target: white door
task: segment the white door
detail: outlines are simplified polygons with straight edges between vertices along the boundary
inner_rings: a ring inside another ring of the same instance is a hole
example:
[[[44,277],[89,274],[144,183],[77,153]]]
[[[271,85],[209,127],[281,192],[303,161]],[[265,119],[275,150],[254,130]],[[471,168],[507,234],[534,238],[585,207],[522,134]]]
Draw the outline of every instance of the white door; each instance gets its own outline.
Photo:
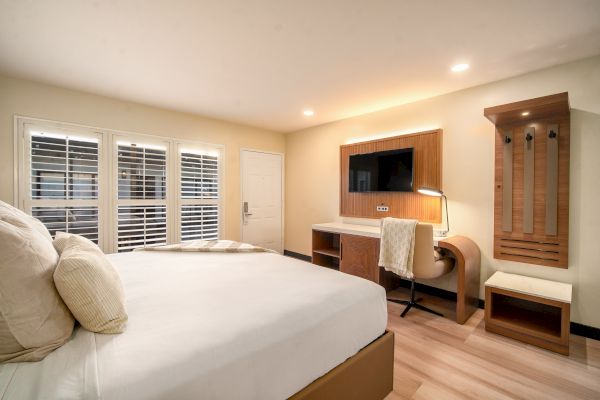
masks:
[[[248,243],[281,252],[283,251],[282,230],[282,155],[255,151],[241,150],[242,205],[242,241]]]

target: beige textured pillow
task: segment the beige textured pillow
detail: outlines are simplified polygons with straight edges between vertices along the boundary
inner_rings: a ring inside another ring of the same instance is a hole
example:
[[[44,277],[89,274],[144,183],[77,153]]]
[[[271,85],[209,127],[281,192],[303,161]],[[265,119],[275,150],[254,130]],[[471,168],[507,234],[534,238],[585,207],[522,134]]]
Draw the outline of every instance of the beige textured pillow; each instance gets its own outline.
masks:
[[[54,282],[62,298],[81,325],[89,331],[101,333],[123,333],[128,317],[125,309],[123,287],[117,272],[98,246],[84,237],[77,235],[69,235],[68,239],[62,243],[64,234],[57,236],[56,244],[61,250],[60,260],[54,274]]]
[[[58,253],[60,255],[61,255],[64,249],[69,238],[70,238],[74,235],[67,233],[58,231],[55,235],[54,241],[52,242],[55,249]],[[82,236],[82,238],[87,240],[94,245],[95,244]]]
[[[4,202],[0,202],[0,362],[38,361],[42,359],[53,350],[60,346],[70,338],[74,324],[73,317],[57,292],[53,280],[53,275],[59,256],[53,247],[50,235],[41,222]]]

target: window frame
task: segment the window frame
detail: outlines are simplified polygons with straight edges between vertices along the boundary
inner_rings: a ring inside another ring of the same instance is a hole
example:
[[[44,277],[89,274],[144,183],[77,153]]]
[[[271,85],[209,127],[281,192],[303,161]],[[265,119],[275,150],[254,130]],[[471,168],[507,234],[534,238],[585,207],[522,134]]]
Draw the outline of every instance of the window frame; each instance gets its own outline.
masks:
[[[208,149],[218,152],[218,194],[217,203],[219,216],[218,225],[218,238],[222,238],[225,220],[224,194],[226,189],[225,182],[225,145],[172,137],[129,132],[37,118],[14,115],[14,205],[31,215],[31,201],[52,202],[56,204],[70,202],[98,202],[98,239],[100,248],[106,253],[117,253],[118,246],[118,141],[166,146],[166,188],[165,196],[167,227],[167,244],[179,243],[181,237],[181,198],[180,194],[181,172],[181,147],[196,149]],[[98,137],[98,200],[75,199],[71,200],[32,200],[31,195],[31,180],[26,176],[30,169],[27,163],[31,156],[28,137],[31,127],[63,134],[71,132],[75,136]],[[146,200],[120,200],[131,203],[140,202],[149,202]]]

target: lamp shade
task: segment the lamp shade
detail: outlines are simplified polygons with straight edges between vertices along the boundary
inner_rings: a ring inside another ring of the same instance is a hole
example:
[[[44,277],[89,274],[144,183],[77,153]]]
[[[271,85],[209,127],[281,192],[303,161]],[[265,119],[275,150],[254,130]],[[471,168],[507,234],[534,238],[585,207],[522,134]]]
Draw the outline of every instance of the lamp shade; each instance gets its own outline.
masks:
[[[418,189],[418,192],[421,194],[430,196],[439,197],[443,196],[443,192],[440,190],[426,187],[422,187]]]

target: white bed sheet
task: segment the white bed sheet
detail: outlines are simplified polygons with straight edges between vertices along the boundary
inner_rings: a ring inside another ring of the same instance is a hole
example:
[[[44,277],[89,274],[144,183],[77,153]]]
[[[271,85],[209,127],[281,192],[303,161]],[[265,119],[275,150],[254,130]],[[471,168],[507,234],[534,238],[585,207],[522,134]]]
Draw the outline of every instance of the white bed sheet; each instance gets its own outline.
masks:
[[[0,399],[228,399],[285,399],[349,358],[384,332],[387,321],[385,290],[380,286],[365,280],[272,253],[238,254],[136,252],[109,256],[120,273],[125,287],[129,320],[126,332],[119,335],[94,334],[80,328],[75,331],[73,339],[39,363],[4,364],[0,366]]]

